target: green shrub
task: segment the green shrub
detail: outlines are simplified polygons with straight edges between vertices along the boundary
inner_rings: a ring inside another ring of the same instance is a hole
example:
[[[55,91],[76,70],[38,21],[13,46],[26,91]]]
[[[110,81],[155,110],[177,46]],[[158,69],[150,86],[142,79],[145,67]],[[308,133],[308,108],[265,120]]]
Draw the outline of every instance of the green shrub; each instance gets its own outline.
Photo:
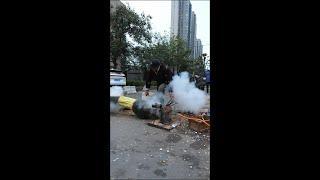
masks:
[[[156,81],[152,81],[151,84],[151,86],[157,86],[157,85]]]
[[[135,80],[127,80],[126,83],[127,86],[144,86],[145,85],[145,81]],[[151,86],[156,86],[157,85],[156,81],[152,81],[151,84]]]
[[[144,86],[145,82],[144,81],[134,80],[127,80],[126,85],[129,86]]]

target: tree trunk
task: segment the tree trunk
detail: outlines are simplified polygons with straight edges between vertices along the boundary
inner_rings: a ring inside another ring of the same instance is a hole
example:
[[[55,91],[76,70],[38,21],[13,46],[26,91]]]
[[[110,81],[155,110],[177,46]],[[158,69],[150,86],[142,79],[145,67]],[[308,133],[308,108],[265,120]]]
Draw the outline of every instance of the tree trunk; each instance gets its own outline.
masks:
[[[111,68],[116,69],[117,65],[117,58],[115,57],[112,58],[113,66],[113,67]]]
[[[117,67],[115,68],[120,70],[121,68],[121,54],[118,58],[117,56],[117,62],[115,67]]]

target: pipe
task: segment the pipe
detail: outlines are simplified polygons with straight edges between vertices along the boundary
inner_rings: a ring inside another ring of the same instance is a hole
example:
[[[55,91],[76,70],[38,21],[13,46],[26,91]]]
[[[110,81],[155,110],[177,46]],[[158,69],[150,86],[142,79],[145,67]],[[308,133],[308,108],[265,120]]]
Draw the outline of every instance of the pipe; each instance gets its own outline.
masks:
[[[146,103],[146,101],[142,100],[138,100],[134,102],[132,108],[133,112],[135,113],[138,118],[143,119],[157,119],[159,118],[157,109],[148,107]]]
[[[136,100],[136,99],[124,96],[114,97],[116,96],[111,96],[110,98],[110,102],[116,103],[123,107],[123,108],[133,110],[133,111],[138,118],[143,119],[155,119],[159,118],[159,114],[156,109],[148,107],[146,101],[142,100]]]

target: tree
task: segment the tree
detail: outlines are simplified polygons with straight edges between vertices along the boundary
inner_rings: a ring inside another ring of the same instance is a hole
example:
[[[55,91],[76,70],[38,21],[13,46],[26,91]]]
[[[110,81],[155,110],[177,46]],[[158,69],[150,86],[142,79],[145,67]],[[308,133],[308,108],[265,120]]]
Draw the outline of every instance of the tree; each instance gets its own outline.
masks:
[[[190,51],[187,47],[185,43],[181,38],[177,37],[169,38],[169,36],[167,35],[161,36],[161,35],[157,33],[153,35],[152,42],[150,45],[136,50],[141,70],[146,70],[148,65],[152,59],[158,59],[170,67],[176,67],[178,71],[179,72],[184,71],[188,71],[191,64],[191,60],[189,59]]]
[[[116,68],[119,60],[121,63],[121,69],[126,71],[132,62],[128,60],[130,56],[135,55],[134,50],[134,44],[144,46],[149,43],[151,43],[151,36],[150,32],[151,28],[150,22],[151,16],[146,16],[143,14],[139,15],[135,12],[128,6],[127,7],[123,6],[119,6],[114,13],[110,14],[110,48],[111,60]],[[133,42],[128,41],[128,37],[132,38]]]
[[[173,37],[170,44],[172,45],[171,48],[172,57],[173,67],[174,65],[177,69],[177,72],[188,71],[190,70],[192,63],[192,59],[189,58],[191,53],[183,39],[182,39],[179,37]]]
[[[135,51],[136,55],[138,58],[139,65],[141,70],[146,70],[148,65],[149,63],[150,65],[150,61],[154,59],[159,59],[163,61],[163,62],[167,64],[168,62],[168,60],[167,60],[170,54],[169,49],[169,39],[165,36],[161,36],[157,33],[152,35],[152,43],[147,46],[143,47],[135,47]]]

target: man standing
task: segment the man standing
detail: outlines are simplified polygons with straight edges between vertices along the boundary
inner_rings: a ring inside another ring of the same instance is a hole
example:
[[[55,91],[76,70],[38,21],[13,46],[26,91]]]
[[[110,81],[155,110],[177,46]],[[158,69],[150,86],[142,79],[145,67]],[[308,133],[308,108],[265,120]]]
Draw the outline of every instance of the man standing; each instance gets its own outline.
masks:
[[[210,70],[206,70],[205,72],[206,80],[206,89],[207,93],[209,93],[210,83]]]
[[[168,68],[162,63],[158,60],[153,60],[150,66],[149,70],[146,75],[146,88],[145,95],[148,96],[149,94],[149,90],[151,85],[151,81],[156,81],[157,83],[157,91],[164,93],[165,93],[165,89],[172,79],[172,73],[169,68]]]
[[[195,77],[196,87],[204,91],[204,90],[206,83],[203,78],[204,77],[198,76],[200,75],[195,75]]]

